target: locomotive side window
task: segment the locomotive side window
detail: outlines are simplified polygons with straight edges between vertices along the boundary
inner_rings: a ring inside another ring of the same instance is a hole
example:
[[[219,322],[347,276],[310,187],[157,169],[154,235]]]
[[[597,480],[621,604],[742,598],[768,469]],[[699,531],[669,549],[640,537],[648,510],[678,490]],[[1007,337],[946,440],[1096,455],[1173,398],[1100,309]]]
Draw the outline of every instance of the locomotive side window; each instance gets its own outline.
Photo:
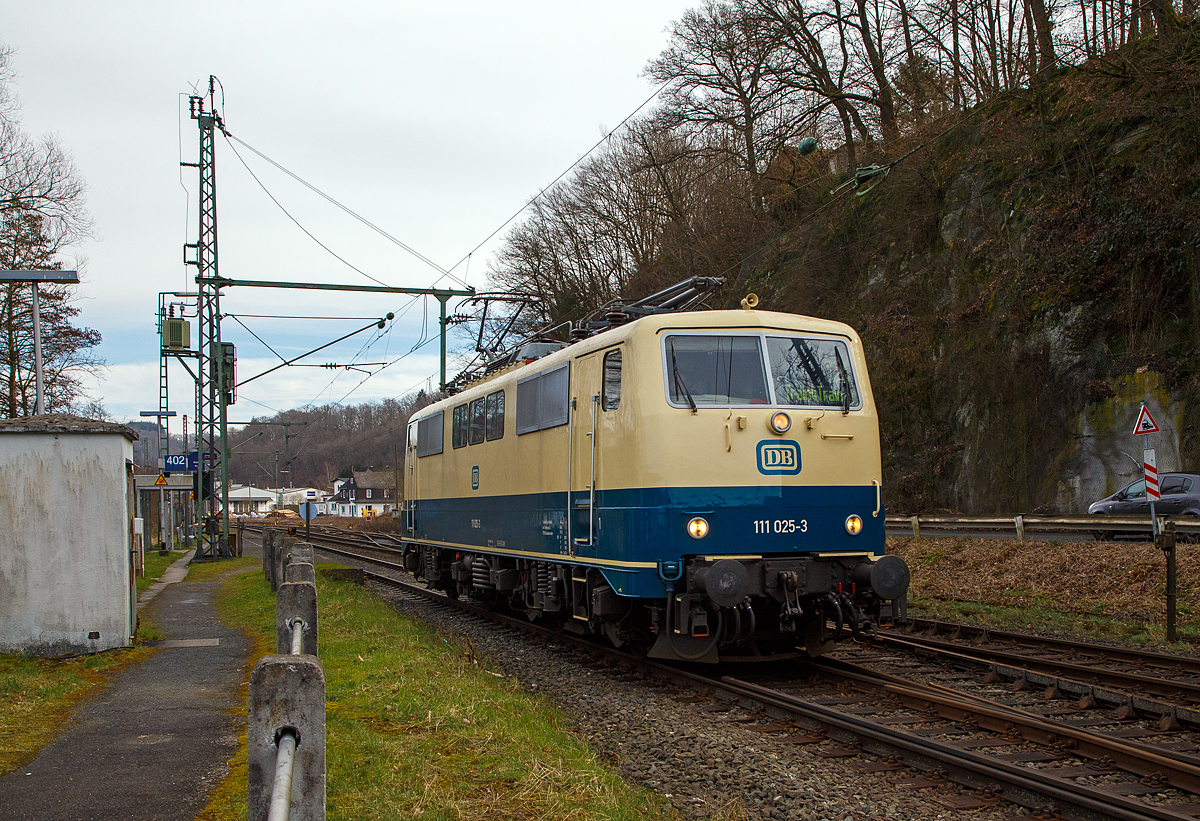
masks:
[[[664,341],[665,370],[670,400],[676,406],[713,406],[770,404],[759,336],[699,335],[668,335]]]
[[[504,426],[504,391],[500,390],[487,395],[486,400],[486,440],[491,441],[503,438]]]
[[[554,369],[537,374],[518,381],[517,388],[517,405],[516,430],[519,435],[567,424],[569,416],[569,366],[564,364]]]
[[[848,346],[843,341],[831,339],[788,337],[767,337],[766,341],[777,405],[841,407],[847,409],[860,406],[860,399],[851,371],[851,360]]]
[[[468,409],[466,404],[453,407],[452,418],[452,446],[457,449],[467,445],[468,425]]]
[[[485,400],[481,397],[470,402],[469,409],[469,443],[473,445],[483,443],[485,438],[485,421],[484,416],[485,404]]]
[[[416,456],[421,457],[443,453],[444,425],[444,412],[440,411],[428,417],[419,420],[417,424],[417,441]]]
[[[601,404],[604,411],[618,410],[620,404],[621,389],[622,353],[619,349],[605,353],[603,361],[603,387]]]

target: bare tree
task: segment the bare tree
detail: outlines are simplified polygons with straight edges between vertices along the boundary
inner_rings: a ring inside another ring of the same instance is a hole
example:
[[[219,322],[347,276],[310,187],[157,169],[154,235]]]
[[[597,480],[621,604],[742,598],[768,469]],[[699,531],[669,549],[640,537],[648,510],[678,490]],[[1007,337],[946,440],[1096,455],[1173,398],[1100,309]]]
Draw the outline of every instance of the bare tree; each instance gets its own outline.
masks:
[[[725,131],[734,139],[722,139],[719,133],[709,144],[731,152],[749,182],[756,211],[762,205],[759,199],[761,175],[777,149],[796,134],[796,123],[790,103],[794,89],[779,81],[778,74],[770,70],[782,48],[777,28],[766,25],[766,19],[745,4],[707,0],[699,9],[688,11],[672,28],[670,46],[647,66],[646,75],[655,81],[668,84],[661,113],[663,128],[687,127],[700,132]]]
[[[84,203],[85,186],[71,158],[52,137],[31,138],[22,130],[12,88],[11,48],[0,46],[0,265],[9,270],[49,270],[62,268],[61,254],[68,246],[90,233],[91,225]],[[103,364],[92,351],[100,340],[99,332],[70,324],[80,310],[70,303],[72,288],[50,285],[39,290],[43,331],[43,357],[47,410],[55,411],[78,409],[85,403],[80,377]],[[33,413],[33,341],[31,291],[26,285],[9,285],[0,290],[0,363],[7,379],[0,388],[0,403],[11,416]]]

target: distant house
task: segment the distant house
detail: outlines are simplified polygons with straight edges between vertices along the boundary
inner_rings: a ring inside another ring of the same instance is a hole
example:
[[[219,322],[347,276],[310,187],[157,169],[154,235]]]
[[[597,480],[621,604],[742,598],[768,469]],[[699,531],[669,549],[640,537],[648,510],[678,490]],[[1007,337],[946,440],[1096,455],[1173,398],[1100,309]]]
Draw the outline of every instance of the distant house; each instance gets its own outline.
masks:
[[[228,495],[230,509],[230,513],[234,515],[261,515],[271,512],[275,507],[277,497],[275,492],[249,486],[241,487],[231,487]],[[221,499],[221,493],[218,487],[216,491],[217,498]]]
[[[334,483],[335,492],[327,501],[327,511],[332,515],[359,518],[371,518],[391,512],[396,506],[396,493],[395,474],[390,471],[353,471],[349,478]]]
[[[319,503],[322,499],[323,495],[318,489],[309,487],[303,487],[301,488],[285,488],[278,491],[281,495],[282,503],[283,506],[297,506],[304,503]]]

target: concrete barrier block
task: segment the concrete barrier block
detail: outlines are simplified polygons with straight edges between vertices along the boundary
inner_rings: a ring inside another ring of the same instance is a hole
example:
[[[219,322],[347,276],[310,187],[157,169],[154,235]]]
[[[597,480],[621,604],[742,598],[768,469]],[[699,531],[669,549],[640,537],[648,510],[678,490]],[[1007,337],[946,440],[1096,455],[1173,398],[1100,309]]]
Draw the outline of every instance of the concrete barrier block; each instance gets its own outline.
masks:
[[[275,655],[263,657],[256,665],[250,678],[248,706],[248,818],[252,821],[262,821],[267,818],[271,800],[279,737],[283,730],[291,730],[298,738],[293,775],[290,811],[290,821],[324,821],[326,792],[325,729],[325,678],[319,659],[310,655],[295,656]]]
[[[295,618],[301,618],[304,623],[302,643],[302,653],[314,656],[318,655],[318,633],[317,594],[315,585],[311,582],[285,582],[279,586],[276,601],[277,653],[290,654],[291,642],[291,621]]]
[[[284,582],[309,582],[315,584],[316,576],[313,564],[307,562],[297,561],[294,557],[285,570]]]
[[[285,582],[284,570],[289,559],[290,552],[296,541],[294,537],[280,535],[275,538],[273,565],[274,580],[272,589],[277,591],[279,585]]]
[[[296,562],[306,562],[310,564],[315,564],[314,547],[311,543],[302,542],[298,542],[292,547],[291,556],[291,561]]]
[[[275,532],[272,528],[264,528],[261,535],[262,551],[262,567],[265,580],[270,584],[273,580],[273,568],[274,562],[273,551]]]

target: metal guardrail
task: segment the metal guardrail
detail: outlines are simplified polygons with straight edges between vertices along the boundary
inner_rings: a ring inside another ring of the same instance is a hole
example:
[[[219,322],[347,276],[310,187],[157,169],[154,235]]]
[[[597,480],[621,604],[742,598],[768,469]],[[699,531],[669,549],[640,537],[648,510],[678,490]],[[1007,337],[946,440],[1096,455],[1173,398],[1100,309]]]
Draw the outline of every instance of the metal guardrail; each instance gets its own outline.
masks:
[[[1081,539],[1091,537],[1101,541],[1122,537],[1144,537],[1148,541],[1152,539],[1150,516],[1128,517],[1102,516],[1063,516],[1053,517],[1020,515],[1003,517],[918,515],[914,516],[886,516],[886,528],[889,535],[897,536],[910,534],[917,537],[952,534],[965,534],[987,538],[1014,538],[1020,541],[1030,538],[1065,536]],[[1174,522],[1176,533],[1191,539],[1200,539],[1200,517],[1165,517],[1159,516],[1160,530],[1167,521]]]

